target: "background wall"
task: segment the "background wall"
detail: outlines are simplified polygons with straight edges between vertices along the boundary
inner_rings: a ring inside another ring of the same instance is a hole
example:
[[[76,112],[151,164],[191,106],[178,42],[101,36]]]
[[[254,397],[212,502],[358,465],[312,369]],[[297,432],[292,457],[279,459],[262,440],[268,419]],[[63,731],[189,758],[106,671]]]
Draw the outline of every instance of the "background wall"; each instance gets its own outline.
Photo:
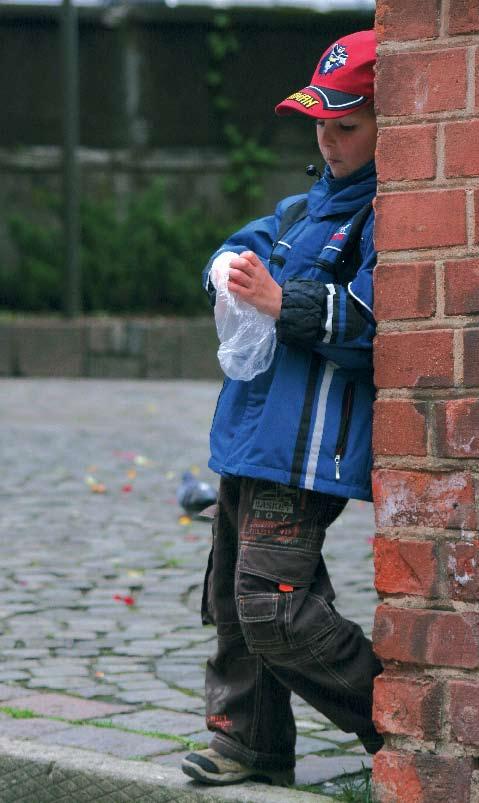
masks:
[[[225,147],[206,74],[212,63],[206,37],[213,29],[214,11],[210,8],[184,7],[175,9],[136,5],[123,16],[93,9],[80,9],[80,86],[82,190],[99,197],[114,192],[120,200],[149,183],[156,174],[165,177],[169,207],[173,212],[193,203],[202,203],[207,213],[225,212],[221,181],[225,171]],[[274,104],[307,82],[322,51],[337,35],[373,25],[373,14],[362,12],[320,13],[302,10],[249,9],[227,11],[240,48],[224,63],[224,84],[233,103],[232,114],[243,132],[278,153],[278,167],[266,177],[264,197],[251,207],[251,215],[267,211],[283,195],[305,190],[312,182],[304,174],[304,165],[318,158],[314,135],[306,120],[274,117]],[[31,213],[31,195],[39,188],[59,189],[62,128],[59,8],[32,6],[0,8],[0,106],[3,110],[0,131],[0,261],[14,258],[5,223],[13,210]]]

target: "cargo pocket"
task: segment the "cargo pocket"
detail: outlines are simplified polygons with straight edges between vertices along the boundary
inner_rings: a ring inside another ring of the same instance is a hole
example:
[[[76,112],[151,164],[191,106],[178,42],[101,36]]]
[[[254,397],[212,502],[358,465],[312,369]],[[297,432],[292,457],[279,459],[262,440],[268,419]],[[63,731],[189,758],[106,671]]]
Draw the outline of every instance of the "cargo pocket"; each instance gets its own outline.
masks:
[[[244,637],[250,652],[257,653],[275,648],[284,650],[285,646],[278,620],[278,607],[280,600],[280,595],[276,593],[256,593],[254,594],[242,595],[238,596],[238,612]]]
[[[275,545],[263,546],[256,544],[241,545],[239,559],[239,568],[241,573],[267,579],[275,583],[286,583],[298,587],[309,587],[313,581],[316,567],[320,558],[320,552],[297,550]]]
[[[266,547],[250,544],[241,547],[237,585],[240,617],[246,642],[251,652],[287,652],[327,638],[337,627],[338,615],[332,606],[317,592],[315,573],[321,554],[270,546]]]

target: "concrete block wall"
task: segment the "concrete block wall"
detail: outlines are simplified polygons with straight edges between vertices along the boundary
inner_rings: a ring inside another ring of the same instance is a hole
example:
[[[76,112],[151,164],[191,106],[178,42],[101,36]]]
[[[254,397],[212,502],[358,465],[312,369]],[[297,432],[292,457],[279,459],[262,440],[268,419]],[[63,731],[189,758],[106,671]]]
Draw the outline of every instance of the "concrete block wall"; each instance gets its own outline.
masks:
[[[376,80],[379,129],[377,160],[380,183],[376,209],[376,243],[379,253],[375,287],[378,333],[375,345],[375,375],[378,388],[374,427],[375,470],[374,483],[377,529],[375,544],[376,587],[383,600],[377,610],[373,637],[375,648],[386,669],[375,683],[374,719],[387,744],[374,758],[374,795],[379,803],[479,803],[479,511],[479,1],[467,0],[378,0],[376,22],[380,43]]]
[[[41,318],[33,316],[0,322],[0,375],[30,377],[72,377],[158,379],[220,379],[222,375],[217,359],[218,340],[213,318],[185,319],[168,319],[79,318],[71,321],[57,318]]]

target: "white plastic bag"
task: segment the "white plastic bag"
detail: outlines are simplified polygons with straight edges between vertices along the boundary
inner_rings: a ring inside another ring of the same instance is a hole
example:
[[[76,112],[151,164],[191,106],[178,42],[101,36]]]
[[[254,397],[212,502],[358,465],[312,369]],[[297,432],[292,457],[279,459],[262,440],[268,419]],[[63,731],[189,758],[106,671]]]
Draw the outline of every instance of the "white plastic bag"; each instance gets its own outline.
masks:
[[[259,311],[251,305],[235,296],[228,288],[228,281],[231,258],[237,256],[234,252],[226,251],[218,255],[211,265],[209,277],[216,289],[216,299],[214,311],[216,326],[220,344],[218,351],[218,359],[223,372],[231,379],[248,381],[269,368],[272,362],[276,346],[276,334],[275,321],[273,317]]]

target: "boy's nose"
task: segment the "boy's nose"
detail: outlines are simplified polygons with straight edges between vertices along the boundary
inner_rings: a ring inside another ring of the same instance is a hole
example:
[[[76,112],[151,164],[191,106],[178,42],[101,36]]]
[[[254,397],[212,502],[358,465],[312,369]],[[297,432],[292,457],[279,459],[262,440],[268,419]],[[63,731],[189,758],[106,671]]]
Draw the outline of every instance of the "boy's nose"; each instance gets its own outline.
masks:
[[[331,130],[325,130],[323,134],[323,143],[328,145],[333,144],[335,139],[334,132]]]

